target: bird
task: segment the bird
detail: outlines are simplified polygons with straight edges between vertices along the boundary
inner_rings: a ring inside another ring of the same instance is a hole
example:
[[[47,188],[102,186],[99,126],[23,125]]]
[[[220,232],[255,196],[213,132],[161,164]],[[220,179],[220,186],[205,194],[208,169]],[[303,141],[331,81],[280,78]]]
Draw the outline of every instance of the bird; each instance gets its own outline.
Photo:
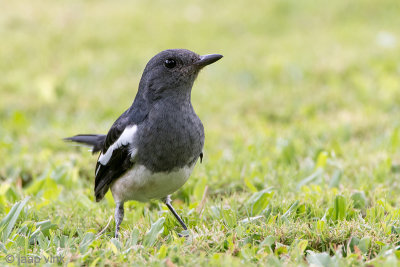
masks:
[[[124,203],[133,200],[141,202],[147,202],[153,199],[162,200],[183,228],[187,230],[186,225],[171,204],[171,195],[185,184],[198,160],[202,161],[205,136],[203,124],[195,111],[191,102],[191,93],[193,84],[201,69],[221,59],[223,56],[219,54],[200,55],[187,49],[168,49],[161,52],[152,57],[145,67],[133,103],[113,124],[106,135],[102,134],[81,134],[66,138],[64,140],[91,146],[93,154],[100,153],[95,168],[95,178],[94,193],[96,202],[101,201],[110,189],[115,203],[115,238],[119,236],[120,226],[124,216]]]

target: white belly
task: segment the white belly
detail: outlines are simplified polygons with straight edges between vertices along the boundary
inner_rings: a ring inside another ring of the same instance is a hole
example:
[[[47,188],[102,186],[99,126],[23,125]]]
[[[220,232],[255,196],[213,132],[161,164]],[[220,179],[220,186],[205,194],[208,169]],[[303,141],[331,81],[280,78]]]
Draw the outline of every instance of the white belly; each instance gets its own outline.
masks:
[[[170,172],[165,172],[153,173],[144,166],[139,164],[135,166],[118,179],[111,185],[111,189],[115,202],[124,202],[128,200],[135,200],[145,202],[151,199],[158,199],[163,198],[173,193],[183,186],[189,177],[195,164],[191,166],[187,166],[178,170]]]

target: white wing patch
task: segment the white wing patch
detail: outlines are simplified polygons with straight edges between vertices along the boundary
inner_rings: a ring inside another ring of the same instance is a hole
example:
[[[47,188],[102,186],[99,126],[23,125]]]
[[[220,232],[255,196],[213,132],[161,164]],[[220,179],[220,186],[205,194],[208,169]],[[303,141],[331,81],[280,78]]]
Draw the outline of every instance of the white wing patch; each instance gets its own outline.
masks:
[[[102,153],[99,158],[99,162],[103,165],[106,165],[109,161],[111,157],[114,150],[119,148],[120,147],[128,144],[133,142],[134,136],[137,130],[137,125],[133,125],[132,127],[126,128],[120,136],[108,149],[104,154]],[[136,152],[136,149],[131,149],[131,153]],[[134,156],[132,153],[131,155],[132,159]]]

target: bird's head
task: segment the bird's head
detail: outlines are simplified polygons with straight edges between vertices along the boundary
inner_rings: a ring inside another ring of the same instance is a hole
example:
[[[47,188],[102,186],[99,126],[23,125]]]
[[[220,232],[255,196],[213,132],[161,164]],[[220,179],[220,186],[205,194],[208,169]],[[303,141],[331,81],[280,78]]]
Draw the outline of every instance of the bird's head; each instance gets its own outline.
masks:
[[[142,76],[139,87],[139,91],[154,98],[161,98],[164,96],[180,94],[190,94],[192,86],[198,74],[202,68],[217,61],[222,58],[222,55],[217,54],[213,54],[201,56],[191,51],[184,49],[169,49],[161,52],[154,56],[147,64]]]

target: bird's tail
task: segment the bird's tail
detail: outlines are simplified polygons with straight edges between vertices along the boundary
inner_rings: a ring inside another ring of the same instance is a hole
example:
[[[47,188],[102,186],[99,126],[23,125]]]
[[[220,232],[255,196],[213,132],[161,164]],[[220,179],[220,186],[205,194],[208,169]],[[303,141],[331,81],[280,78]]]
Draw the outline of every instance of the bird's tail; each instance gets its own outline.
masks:
[[[83,134],[81,135],[77,135],[72,137],[64,138],[65,141],[70,141],[78,143],[87,145],[91,147],[92,147],[92,152],[93,154],[100,151],[102,148],[106,138],[106,135],[87,134]]]

